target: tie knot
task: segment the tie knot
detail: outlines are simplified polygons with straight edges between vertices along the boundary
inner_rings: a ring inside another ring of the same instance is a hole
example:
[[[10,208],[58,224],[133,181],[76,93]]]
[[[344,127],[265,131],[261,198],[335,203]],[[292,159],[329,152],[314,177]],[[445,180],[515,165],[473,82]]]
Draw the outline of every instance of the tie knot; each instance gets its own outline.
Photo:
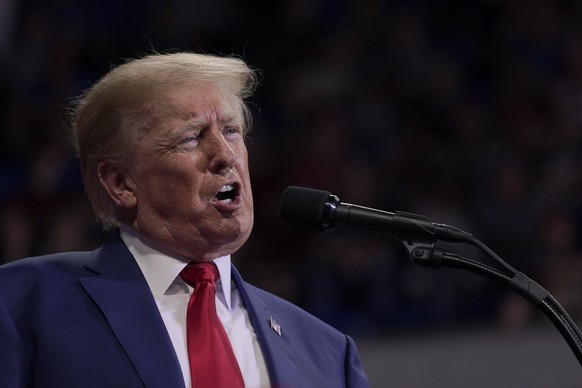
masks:
[[[205,262],[201,263],[191,262],[180,273],[180,277],[188,284],[193,287],[201,282],[205,281],[209,281],[213,284],[219,278],[219,274],[218,269],[214,264],[209,262]]]

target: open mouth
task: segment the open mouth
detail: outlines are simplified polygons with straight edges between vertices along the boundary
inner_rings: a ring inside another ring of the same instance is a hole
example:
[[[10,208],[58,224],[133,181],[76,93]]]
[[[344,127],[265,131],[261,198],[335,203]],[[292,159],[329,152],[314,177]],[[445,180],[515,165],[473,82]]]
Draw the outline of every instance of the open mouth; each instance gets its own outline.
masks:
[[[219,201],[223,203],[229,203],[233,202],[233,201],[239,193],[239,188],[237,184],[227,184],[222,187],[221,188],[215,196],[218,200]]]

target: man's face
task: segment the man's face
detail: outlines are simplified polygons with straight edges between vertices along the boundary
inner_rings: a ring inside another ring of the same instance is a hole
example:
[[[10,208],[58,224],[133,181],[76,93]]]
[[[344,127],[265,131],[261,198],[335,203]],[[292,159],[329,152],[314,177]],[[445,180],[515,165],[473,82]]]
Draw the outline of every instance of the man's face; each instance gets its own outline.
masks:
[[[145,131],[136,144],[135,165],[127,176],[137,198],[136,215],[132,227],[172,251],[195,260],[204,261],[235,252],[247,239],[253,226],[253,206],[247,154],[243,133],[243,120],[239,104],[235,98],[216,85],[201,83],[192,85],[183,85],[162,94],[153,112],[153,124]]]

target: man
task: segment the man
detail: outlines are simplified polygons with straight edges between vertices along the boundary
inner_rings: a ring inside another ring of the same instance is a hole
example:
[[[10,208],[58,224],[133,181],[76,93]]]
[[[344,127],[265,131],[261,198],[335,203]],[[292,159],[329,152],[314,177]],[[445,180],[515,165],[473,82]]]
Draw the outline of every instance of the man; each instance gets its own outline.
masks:
[[[253,206],[244,135],[251,119],[244,102],[256,85],[254,73],[242,60],[186,53],[146,56],[113,69],[78,100],[73,119],[73,135],[77,145],[86,192],[101,223],[115,232],[105,244],[93,252],[75,252],[25,259],[0,267],[0,386],[5,388],[22,387],[194,387],[213,367],[223,345],[202,349],[201,340],[190,340],[202,326],[191,326],[190,305],[198,288],[183,275],[190,262],[209,262],[213,271],[219,273],[215,303],[221,323],[219,330],[229,337],[223,350],[234,354],[233,372],[246,387],[365,387],[369,386],[353,340],[296,307],[243,281],[229,259],[248,239],[253,223]],[[193,366],[201,356],[204,367],[202,371]],[[231,372],[228,366],[215,375]],[[222,383],[204,383],[204,388]]]

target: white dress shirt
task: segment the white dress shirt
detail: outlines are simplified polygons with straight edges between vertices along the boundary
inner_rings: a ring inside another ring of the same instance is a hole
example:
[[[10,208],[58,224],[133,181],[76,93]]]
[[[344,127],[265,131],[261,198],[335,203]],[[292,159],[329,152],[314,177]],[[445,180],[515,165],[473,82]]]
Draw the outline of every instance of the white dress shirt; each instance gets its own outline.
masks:
[[[186,320],[187,306],[192,289],[178,276],[182,269],[188,264],[189,260],[169,252],[158,244],[140,234],[128,226],[122,225],[120,229],[120,236],[137,262],[150,288],[173,345],[182,370],[185,386],[191,388],[191,383],[186,338]],[[238,291],[231,279],[231,260],[229,255],[214,260],[221,276],[216,285],[216,302],[217,312],[228,336],[243,376],[246,387],[261,388],[270,386],[267,368],[253,328]]]

